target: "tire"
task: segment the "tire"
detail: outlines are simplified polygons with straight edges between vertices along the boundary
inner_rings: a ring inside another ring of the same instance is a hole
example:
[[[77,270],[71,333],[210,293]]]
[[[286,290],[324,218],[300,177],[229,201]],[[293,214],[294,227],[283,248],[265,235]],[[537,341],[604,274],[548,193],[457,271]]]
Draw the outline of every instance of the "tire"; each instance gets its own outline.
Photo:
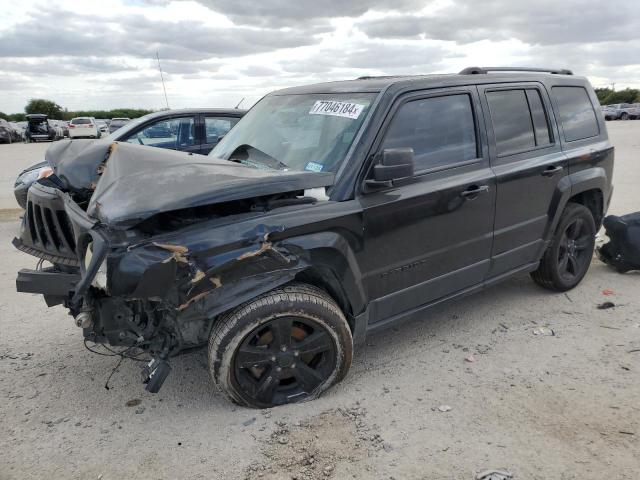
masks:
[[[578,285],[588,271],[594,251],[596,230],[594,218],[590,210],[583,205],[569,202],[563,212],[553,237],[551,241],[543,255],[538,269],[531,273],[533,280],[541,286],[549,290],[563,292],[571,289]]]
[[[628,113],[624,112],[620,115],[621,120],[625,120],[625,121],[629,119],[629,117]]]
[[[310,285],[296,283],[280,287],[257,297],[224,314],[214,325],[209,338],[209,366],[213,383],[233,401],[241,405],[256,408],[266,408],[284,404],[312,400],[345,377],[351,364],[353,352],[352,334],[343,313],[331,297],[323,291]]]

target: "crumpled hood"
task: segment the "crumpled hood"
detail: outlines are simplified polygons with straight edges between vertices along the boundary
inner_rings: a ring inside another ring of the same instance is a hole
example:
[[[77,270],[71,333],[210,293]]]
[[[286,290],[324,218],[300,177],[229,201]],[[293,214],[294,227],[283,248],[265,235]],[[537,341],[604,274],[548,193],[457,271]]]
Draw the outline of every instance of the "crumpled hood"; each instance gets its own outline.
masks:
[[[87,209],[87,214],[110,226],[121,228],[130,227],[158,213],[237,200],[328,186],[333,185],[334,175],[329,173],[260,170],[229,161],[182,152],[151,147],[116,143],[94,142],[86,146],[73,147],[73,141],[70,146],[61,149],[64,158],[58,161],[55,174],[73,188],[92,188],[92,183],[97,181]],[[70,153],[75,150],[75,160]]]

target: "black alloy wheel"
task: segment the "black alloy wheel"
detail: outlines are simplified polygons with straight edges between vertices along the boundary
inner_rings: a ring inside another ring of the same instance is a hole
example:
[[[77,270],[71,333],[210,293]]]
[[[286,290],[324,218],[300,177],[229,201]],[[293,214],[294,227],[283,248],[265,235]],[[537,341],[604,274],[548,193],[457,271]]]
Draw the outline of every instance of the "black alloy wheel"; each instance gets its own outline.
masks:
[[[593,236],[584,219],[578,217],[567,226],[560,239],[558,253],[558,269],[561,276],[571,282],[584,273],[590,263],[593,252]]]
[[[534,281],[545,288],[556,291],[565,291],[575,287],[587,273],[594,252],[596,228],[592,212],[585,205],[569,202],[563,212],[554,235],[542,257],[539,267],[531,275]]]
[[[209,367],[213,383],[232,400],[238,404],[256,408],[266,408],[285,404],[312,400],[345,377],[350,367],[353,354],[353,341],[350,327],[343,312],[330,295],[315,286],[302,283],[292,283],[277,288],[256,297],[227,312],[215,321],[209,339]]]
[[[244,395],[252,400],[252,403],[263,405],[279,405],[293,402],[312,393],[332,375],[336,364],[336,349],[332,338],[324,327],[310,319],[290,316],[284,316],[272,320],[256,328],[247,336],[238,349],[233,360],[235,382]]]

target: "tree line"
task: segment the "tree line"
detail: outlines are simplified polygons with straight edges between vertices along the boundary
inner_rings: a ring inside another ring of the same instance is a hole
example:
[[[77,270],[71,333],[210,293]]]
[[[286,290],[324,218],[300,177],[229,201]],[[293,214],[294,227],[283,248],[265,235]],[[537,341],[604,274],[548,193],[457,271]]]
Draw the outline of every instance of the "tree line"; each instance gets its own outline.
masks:
[[[109,110],[94,110],[72,111],[63,108],[55,102],[44,99],[31,99],[26,105],[23,113],[6,114],[0,111],[0,117],[9,121],[24,121],[27,114],[36,114],[34,113],[46,114],[50,119],[67,120],[77,117],[92,117],[104,119],[110,119],[118,117],[136,118],[153,112],[153,110],[144,109],[120,108]]]
[[[599,100],[601,105],[606,105],[622,103],[640,103],[640,90],[627,88],[627,89],[615,91],[610,88],[596,88],[595,91]]]

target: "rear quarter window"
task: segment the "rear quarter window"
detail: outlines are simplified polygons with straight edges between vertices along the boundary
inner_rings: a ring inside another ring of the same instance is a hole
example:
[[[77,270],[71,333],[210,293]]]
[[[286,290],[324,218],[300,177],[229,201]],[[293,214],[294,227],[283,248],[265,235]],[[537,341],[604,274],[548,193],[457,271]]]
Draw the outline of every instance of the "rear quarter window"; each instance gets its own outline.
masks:
[[[570,142],[598,136],[599,130],[596,114],[587,92],[585,88],[576,86],[558,86],[552,88],[552,92],[559,110],[559,117],[565,140],[565,141]]]

